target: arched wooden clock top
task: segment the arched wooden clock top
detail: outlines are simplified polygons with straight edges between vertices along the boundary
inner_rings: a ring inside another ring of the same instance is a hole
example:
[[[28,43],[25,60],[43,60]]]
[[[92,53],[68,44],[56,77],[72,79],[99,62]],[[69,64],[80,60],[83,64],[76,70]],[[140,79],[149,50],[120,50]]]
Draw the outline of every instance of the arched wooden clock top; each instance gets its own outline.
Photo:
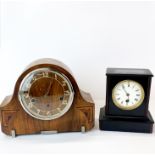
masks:
[[[25,134],[29,134],[47,131],[61,132],[78,131],[86,131],[91,129],[94,125],[94,104],[90,94],[84,92],[80,90],[71,72],[68,67],[59,61],[52,59],[42,59],[30,64],[17,80],[14,91],[13,95],[11,97],[7,97],[3,102],[0,107],[0,114],[2,118],[2,131],[9,135],[14,132],[18,135]]]
[[[25,70],[26,70],[35,66],[39,66],[44,64],[45,66],[51,64],[52,66],[56,66],[61,68],[65,70],[71,74],[73,77],[73,74],[68,66],[66,65],[62,62],[58,60],[51,58],[41,58],[43,59],[39,59],[35,61],[34,61],[27,66]]]

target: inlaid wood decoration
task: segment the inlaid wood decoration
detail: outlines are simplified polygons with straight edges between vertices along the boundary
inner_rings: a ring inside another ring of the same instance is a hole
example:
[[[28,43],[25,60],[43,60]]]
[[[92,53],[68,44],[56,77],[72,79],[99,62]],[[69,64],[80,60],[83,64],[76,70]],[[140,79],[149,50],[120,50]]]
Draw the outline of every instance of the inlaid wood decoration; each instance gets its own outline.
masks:
[[[49,133],[72,132],[82,131],[83,132],[90,130],[94,127],[94,104],[90,94],[84,92],[80,90],[71,72],[66,65],[56,60],[52,59],[42,59],[36,61],[29,65],[19,78],[16,83],[13,95],[6,97],[0,106],[1,126],[2,132],[8,135],[17,136],[15,135],[32,134],[41,133],[45,134]]]

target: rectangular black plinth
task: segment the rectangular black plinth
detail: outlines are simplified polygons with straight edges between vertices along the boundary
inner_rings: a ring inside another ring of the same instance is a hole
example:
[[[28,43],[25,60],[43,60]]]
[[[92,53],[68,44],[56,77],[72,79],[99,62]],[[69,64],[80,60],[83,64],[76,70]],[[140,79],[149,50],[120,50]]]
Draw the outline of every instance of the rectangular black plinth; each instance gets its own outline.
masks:
[[[148,133],[152,133],[153,127],[154,122],[152,117],[149,111],[147,117],[145,120],[129,119],[113,118],[109,118],[109,117],[105,115],[105,108],[101,108],[100,110],[99,125],[100,130],[116,131],[133,132]]]

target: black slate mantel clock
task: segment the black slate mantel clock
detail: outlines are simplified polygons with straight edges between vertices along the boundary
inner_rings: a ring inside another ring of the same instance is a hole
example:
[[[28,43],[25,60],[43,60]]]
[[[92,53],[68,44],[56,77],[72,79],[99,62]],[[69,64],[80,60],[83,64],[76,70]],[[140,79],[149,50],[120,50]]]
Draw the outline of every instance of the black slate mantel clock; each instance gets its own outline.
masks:
[[[153,76],[153,75],[149,69],[138,69],[108,68],[106,73],[107,77],[106,99],[106,106],[100,109],[100,111],[99,126],[101,130],[120,131],[133,132],[138,132],[151,133],[152,131],[154,122],[152,117],[148,109],[150,93],[151,84],[151,80]]]

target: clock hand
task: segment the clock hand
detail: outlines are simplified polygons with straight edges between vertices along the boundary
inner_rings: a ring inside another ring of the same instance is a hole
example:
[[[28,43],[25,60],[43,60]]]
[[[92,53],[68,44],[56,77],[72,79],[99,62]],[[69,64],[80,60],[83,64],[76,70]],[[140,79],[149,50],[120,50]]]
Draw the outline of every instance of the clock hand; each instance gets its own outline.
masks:
[[[130,99],[129,101],[129,95],[128,98],[126,101],[126,103],[129,103]]]
[[[50,81],[50,84],[47,90],[47,91],[44,96],[45,97],[48,95],[52,84],[52,81]]]
[[[126,90],[124,85],[122,85],[122,87],[127,96],[129,97],[130,95]]]
[[[129,99],[130,94],[127,92],[124,85],[122,85],[122,87],[124,91],[125,92],[127,97],[126,102],[128,104],[130,100]]]

